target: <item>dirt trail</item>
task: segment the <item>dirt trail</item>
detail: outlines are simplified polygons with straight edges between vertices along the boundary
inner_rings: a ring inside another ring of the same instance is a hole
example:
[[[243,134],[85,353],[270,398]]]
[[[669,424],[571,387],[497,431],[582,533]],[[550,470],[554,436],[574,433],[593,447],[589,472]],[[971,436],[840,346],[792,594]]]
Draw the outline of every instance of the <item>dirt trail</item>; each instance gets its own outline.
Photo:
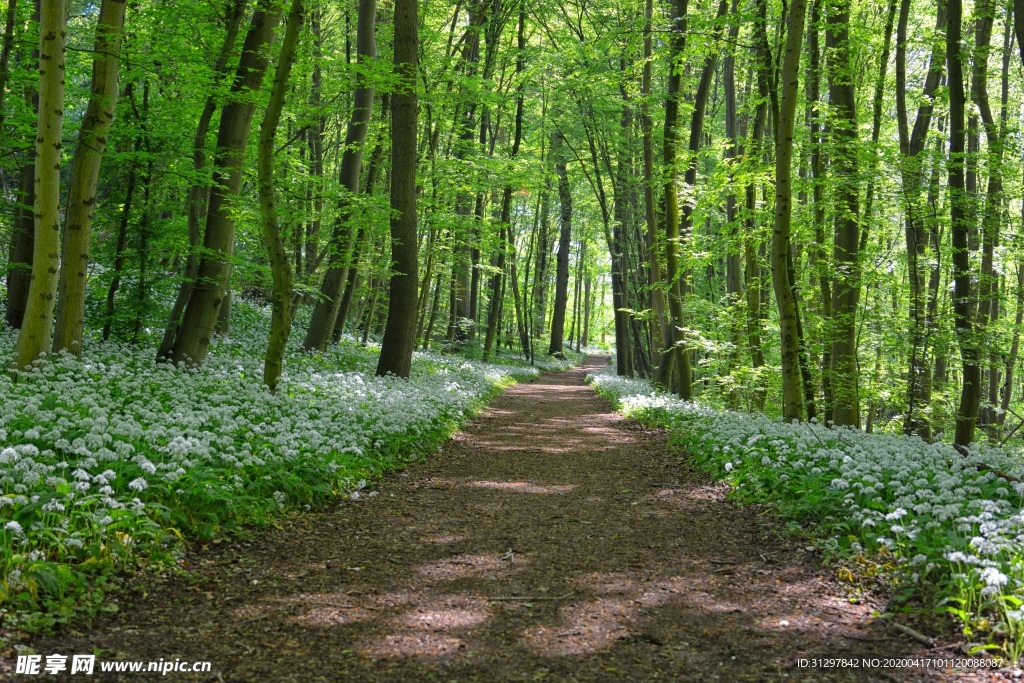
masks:
[[[914,642],[870,621],[871,605],[851,605],[805,550],[777,536],[778,525],[752,507],[741,509],[725,499],[723,488],[692,472],[670,455],[664,435],[622,419],[583,382],[586,372],[608,362],[594,357],[585,367],[512,387],[432,459],[382,481],[376,494],[343,503],[328,513],[301,515],[245,544],[235,543],[188,555],[198,581],[169,580],[145,596],[133,595],[119,616],[93,630],[34,643],[41,654],[101,651],[101,657],[138,660],[209,660],[212,674],[124,675],[123,680],[233,681],[618,681],[935,680],[935,672],[800,669],[797,658],[891,657],[922,653]],[[99,674],[90,680],[121,680]]]

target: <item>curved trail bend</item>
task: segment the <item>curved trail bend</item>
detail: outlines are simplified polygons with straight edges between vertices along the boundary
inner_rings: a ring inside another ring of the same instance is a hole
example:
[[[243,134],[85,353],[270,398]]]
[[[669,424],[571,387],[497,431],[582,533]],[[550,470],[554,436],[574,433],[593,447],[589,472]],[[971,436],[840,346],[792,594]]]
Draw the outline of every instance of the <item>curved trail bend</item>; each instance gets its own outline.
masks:
[[[168,580],[145,595],[131,595],[121,614],[90,632],[68,634],[33,644],[39,652],[88,653],[99,647],[106,657],[137,660],[210,660],[213,674],[125,675],[124,680],[277,682],[354,681],[754,681],[935,680],[936,672],[797,669],[796,658],[901,656],[921,653],[914,643],[870,621],[871,605],[851,605],[805,550],[777,536],[778,524],[754,507],[740,508],[725,499],[725,489],[688,470],[671,455],[663,433],[642,428],[618,415],[584,383],[584,374],[608,362],[594,357],[583,367],[512,387],[433,458],[380,482],[377,495],[364,495],[329,512],[299,515],[247,543],[226,544],[187,556],[197,581]]]

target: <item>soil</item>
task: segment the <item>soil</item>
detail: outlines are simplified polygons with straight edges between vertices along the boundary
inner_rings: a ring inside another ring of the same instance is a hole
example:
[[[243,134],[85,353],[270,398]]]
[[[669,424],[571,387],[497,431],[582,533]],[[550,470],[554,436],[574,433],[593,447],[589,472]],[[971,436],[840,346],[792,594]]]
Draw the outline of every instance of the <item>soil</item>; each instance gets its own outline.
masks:
[[[801,668],[797,660],[958,656],[953,648],[929,650],[871,615],[884,607],[866,598],[856,605],[804,542],[781,536],[781,525],[765,509],[731,503],[724,487],[695,472],[668,446],[665,434],[623,419],[584,382],[585,374],[609,362],[596,356],[580,369],[547,375],[509,389],[431,459],[379,481],[375,488],[324,513],[301,514],[249,540],[195,549],[186,558],[193,578],[169,578],[127,597],[120,613],[87,632],[71,632],[30,643],[40,654],[100,652],[100,659],[211,661],[210,674],[95,674],[90,680],[250,682],[383,681],[848,681],[1001,680],[1017,673],[959,673],[919,668]]]

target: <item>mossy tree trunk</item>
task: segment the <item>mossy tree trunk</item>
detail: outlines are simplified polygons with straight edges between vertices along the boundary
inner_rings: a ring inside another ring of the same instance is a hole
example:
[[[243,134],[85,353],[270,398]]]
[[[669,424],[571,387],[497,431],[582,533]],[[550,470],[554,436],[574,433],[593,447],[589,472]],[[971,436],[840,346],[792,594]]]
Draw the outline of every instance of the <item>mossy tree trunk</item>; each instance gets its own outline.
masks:
[[[60,177],[65,83],[64,79],[66,48],[66,0],[42,0],[40,7],[40,47],[35,176],[35,239],[33,251],[31,277],[25,314],[14,351],[14,364],[19,369],[24,369],[46,353],[50,345],[53,323],[53,316],[59,271],[60,233]]]

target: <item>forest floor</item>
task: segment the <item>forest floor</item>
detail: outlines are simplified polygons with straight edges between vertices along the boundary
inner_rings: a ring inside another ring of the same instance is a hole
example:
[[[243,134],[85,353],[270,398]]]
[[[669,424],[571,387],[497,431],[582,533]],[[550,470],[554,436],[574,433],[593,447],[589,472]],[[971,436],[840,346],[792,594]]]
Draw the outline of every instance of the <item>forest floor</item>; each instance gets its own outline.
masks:
[[[507,390],[436,455],[378,483],[375,493],[342,502],[329,512],[301,514],[247,540],[199,548],[186,555],[190,576],[148,582],[123,600],[121,613],[86,630],[30,642],[39,654],[99,652],[99,659],[212,661],[212,673],[126,674],[95,674],[93,680],[272,682],[359,681],[847,681],[1002,680],[1011,674],[888,668],[807,669],[797,665],[800,658],[954,657],[954,649],[927,650],[871,616],[884,606],[864,599],[855,605],[802,542],[781,535],[782,527],[764,507],[734,505],[723,488],[691,470],[671,453],[664,433],[644,428],[617,415],[584,381],[585,374],[608,363],[598,356],[579,369],[545,375]]]

